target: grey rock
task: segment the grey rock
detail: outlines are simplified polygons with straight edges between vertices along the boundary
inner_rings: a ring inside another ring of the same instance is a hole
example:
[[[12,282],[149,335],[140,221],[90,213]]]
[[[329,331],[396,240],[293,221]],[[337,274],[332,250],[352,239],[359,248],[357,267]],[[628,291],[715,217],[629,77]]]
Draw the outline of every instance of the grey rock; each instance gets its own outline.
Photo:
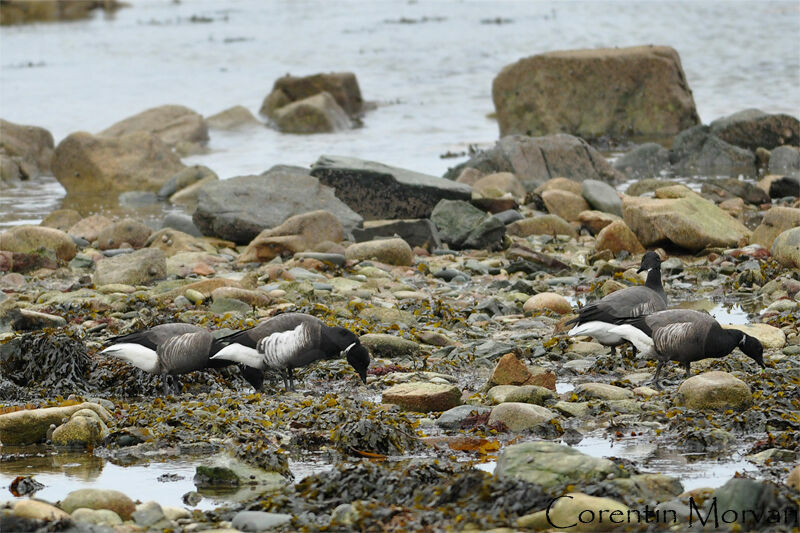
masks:
[[[148,191],[126,191],[119,195],[118,200],[121,206],[134,207],[140,207],[155,204],[159,202],[159,198],[155,193]]]
[[[651,142],[636,146],[636,147],[616,160],[613,164],[614,168],[624,173],[630,178],[640,179],[643,178],[653,178],[661,175],[661,172],[670,169],[669,151],[658,143]]]
[[[408,170],[354,158],[323,155],[312,166],[311,175],[317,177],[322,184],[334,188],[337,197],[366,220],[385,219],[428,218],[439,201],[444,199],[469,201],[471,197],[471,187]]]
[[[758,187],[753,183],[732,178],[718,179],[710,180],[704,183],[702,192],[706,193],[710,186],[719,187],[731,195],[741,198],[748,203],[758,205],[770,202],[770,197],[764,190]]]
[[[194,223],[191,216],[179,213],[168,213],[165,217],[161,224],[160,229],[168,228],[175,229],[184,233],[197,237],[202,237],[203,235]]]
[[[234,516],[231,526],[236,529],[245,532],[255,532],[266,531],[280,527],[290,523],[292,519],[292,515],[280,513],[274,513],[259,511],[241,511]]]
[[[498,249],[502,244],[505,233],[505,225],[496,217],[488,215],[468,202],[457,200],[441,200],[434,209],[431,218],[438,231],[442,241],[456,249],[471,248],[479,248]]]
[[[149,502],[146,502],[138,506],[136,511],[132,513],[132,518],[136,524],[147,528],[151,527],[157,527],[160,521],[168,525],[169,523],[165,516],[161,505],[154,501]]]
[[[494,216],[504,224],[507,225],[518,220],[522,220],[524,217],[518,210],[514,209],[509,209],[494,214]]]
[[[490,412],[491,408],[485,406],[475,405],[461,405],[444,412],[440,415],[435,424],[444,429],[459,429],[463,421],[472,416],[479,415],[483,415]]]
[[[512,135],[501,138],[494,147],[486,151],[479,151],[466,162],[448,170],[444,177],[455,180],[464,168],[474,168],[485,174],[499,172],[513,172],[529,192],[552,178],[563,177],[579,181],[587,179],[595,179],[613,184],[623,181],[626,177],[610,165],[603,156],[582,139],[566,134],[557,134],[543,137],[529,137],[521,135]]]
[[[771,151],[769,165],[769,174],[789,174],[793,176],[800,176],[800,149],[796,146],[781,146]]]
[[[178,191],[204,179],[211,177],[218,178],[217,174],[207,167],[200,165],[195,165],[183,169],[171,176],[158,191],[158,196],[162,198],[168,198]]]
[[[746,176],[754,176],[756,172],[755,165],[755,156],[753,152],[730,144],[710,133],[709,126],[699,125],[683,131],[676,136],[673,143],[673,149],[670,157],[674,170],[681,172],[692,172],[711,175],[733,175],[742,174]]]
[[[343,266],[346,261],[345,255],[334,253],[308,252],[300,252],[293,255],[294,257],[299,259],[306,258],[313,259],[339,266]]]
[[[157,248],[146,248],[129,253],[112,257],[106,257],[97,262],[93,281],[97,286],[115,283],[131,285],[143,285],[158,280],[166,279],[166,256],[163,251]]]
[[[362,218],[335,196],[334,191],[309,174],[305,168],[286,166],[276,166],[263,174],[256,176],[242,176],[211,183],[201,188],[198,197],[198,205],[192,219],[204,235],[214,236],[233,241],[239,244],[247,244],[263,230],[276,227],[291,216],[321,209],[328,211],[338,218],[347,232],[362,224]]]
[[[407,242],[411,247],[419,247],[431,250],[441,247],[441,240],[435,225],[428,219],[409,219],[405,220],[378,220],[365,222],[363,228],[355,228],[352,233],[357,243],[372,240],[376,238],[398,236]]]
[[[712,133],[728,143],[753,151],[760,147],[770,150],[783,145],[800,145],[800,122],[797,118],[784,114],[769,114],[757,109],[747,109],[725,117],[720,118],[709,124]]]
[[[619,196],[616,190],[610,184],[596,180],[585,180],[582,184],[582,197],[595,209],[604,212],[613,214],[622,217],[622,204]]]
[[[224,314],[230,312],[245,314],[252,310],[252,305],[237,299],[224,297],[220,297],[215,299],[209,307],[209,311],[216,314]]]

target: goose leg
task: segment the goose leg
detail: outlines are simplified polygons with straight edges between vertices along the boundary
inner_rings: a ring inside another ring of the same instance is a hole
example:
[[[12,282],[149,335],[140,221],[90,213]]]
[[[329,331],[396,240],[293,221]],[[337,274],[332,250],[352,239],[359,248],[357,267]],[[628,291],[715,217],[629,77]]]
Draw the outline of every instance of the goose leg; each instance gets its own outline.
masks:
[[[690,362],[683,363],[683,364],[685,371],[685,376],[686,378],[690,377]]]
[[[294,381],[293,368],[290,367],[287,371],[288,372],[289,380],[290,387],[292,391],[296,391],[295,384],[294,386]]]
[[[610,355],[612,356],[616,356],[617,354],[616,349],[616,345],[612,345],[610,348]]]
[[[288,370],[282,370],[281,369],[280,374],[283,380],[284,386],[285,391],[287,392],[291,389],[289,389]]]
[[[662,388],[658,380],[661,370],[665,362],[666,361],[660,360],[658,363],[655,374],[652,381],[651,382],[654,386],[655,389],[659,390],[663,389]]]

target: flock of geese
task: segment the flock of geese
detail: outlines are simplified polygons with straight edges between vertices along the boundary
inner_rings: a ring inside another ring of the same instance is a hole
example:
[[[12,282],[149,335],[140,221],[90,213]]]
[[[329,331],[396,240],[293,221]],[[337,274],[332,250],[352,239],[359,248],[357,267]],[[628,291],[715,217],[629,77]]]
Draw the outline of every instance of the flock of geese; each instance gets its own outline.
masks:
[[[237,363],[245,379],[258,391],[262,388],[265,370],[276,371],[282,376],[286,390],[295,390],[294,370],[319,360],[345,357],[365,385],[370,358],[368,350],[361,344],[357,335],[345,328],[327,325],[315,316],[299,313],[286,313],[269,319],[251,328],[218,338],[204,328],[184,323],[163,324],[138,332],[110,339],[112,344],[100,353],[119,358],[149,373],[174,376],[208,368],[217,368]],[[722,328],[714,318],[702,312],[684,309],[667,309],[667,298],[661,280],[661,258],[653,251],[644,254],[638,272],[647,271],[646,284],[616,291],[596,302],[582,307],[577,317],[565,324],[577,324],[568,332],[569,336],[591,336],[616,354],[616,346],[628,341],[644,356],[659,361],[652,384],[661,389],[658,379],[666,360],[679,362],[689,375],[691,363],[705,358],[726,356],[737,348],[764,368],[763,347],[757,339],[738,330]]]

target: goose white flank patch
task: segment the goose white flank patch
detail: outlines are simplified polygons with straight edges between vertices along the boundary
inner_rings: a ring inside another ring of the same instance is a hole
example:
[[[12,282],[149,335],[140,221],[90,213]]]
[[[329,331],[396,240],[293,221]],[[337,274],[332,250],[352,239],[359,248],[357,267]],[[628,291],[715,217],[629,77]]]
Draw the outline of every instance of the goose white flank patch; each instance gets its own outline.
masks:
[[[653,380],[656,387],[661,388],[658,379],[662,368],[666,362],[672,360],[680,363],[684,368],[688,378],[691,363],[702,359],[725,357],[738,347],[742,352],[757,363],[761,368],[765,368],[763,357],[763,346],[759,340],[736,329],[725,329],[711,316],[703,312],[683,309],[661,311],[645,316],[630,319],[625,323],[611,329],[612,334],[617,334],[633,343],[644,355],[657,358],[658,363]]]
[[[211,356],[219,351],[224,345],[214,338],[212,334],[203,328],[191,324],[177,323],[168,323],[137,332],[109,339],[112,344],[100,353],[121,359],[151,374],[180,375],[207,368],[218,368],[234,363],[230,361],[212,361]],[[243,377],[258,390],[262,386],[263,376],[250,368],[242,369]]]
[[[269,319],[252,328],[223,337],[220,341],[229,345],[215,353],[212,359],[224,359],[237,362],[261,370],[277,370],[283,378],[286,390],[294,390],[294,369],[310,364],[321,359],[332,359],[345,356],[348,362],[357,372],[362,382],[366,383],[366,374],[370,360],[368,351],[360,342],[357,335],[342,327],[328,326],[321,320],[313,316],[301,313],[286,313]]]
[[[611,347],[611,355],[616,354],[616,346],[625,342],[625,338],[610,330],[627,319],[667,309],[667,299],[661,280],[661,259],[657,253],[651,251],[644,254],[638,272],[647,271],[647,279],[643,286],[630,287],[611,293],[600,300],[582,307],[578,312],[578,316],[565,324],[578,324],[568,332],[569,336],[589,335],[605,346]]]

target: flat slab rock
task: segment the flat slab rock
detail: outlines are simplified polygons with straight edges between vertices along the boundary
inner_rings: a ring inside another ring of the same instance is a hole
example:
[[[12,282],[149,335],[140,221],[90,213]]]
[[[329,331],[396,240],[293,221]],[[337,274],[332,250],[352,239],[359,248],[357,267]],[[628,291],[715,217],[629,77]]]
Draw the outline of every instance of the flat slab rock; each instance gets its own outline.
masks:
[[[369,161],[345,157],[323,155],[312,166],[311,175],[319,179],[322,184],[333,188],[337,197],[366,220],[387,219],[428,218],[438,202],[443,199],[471,201],[471,187],[433,176]]]
[[[461,391],[458,386],[420,382],[398,384],[383,392],[382,402],[394,404],[405,410],[422,412],[447,411],[461,403]]]

